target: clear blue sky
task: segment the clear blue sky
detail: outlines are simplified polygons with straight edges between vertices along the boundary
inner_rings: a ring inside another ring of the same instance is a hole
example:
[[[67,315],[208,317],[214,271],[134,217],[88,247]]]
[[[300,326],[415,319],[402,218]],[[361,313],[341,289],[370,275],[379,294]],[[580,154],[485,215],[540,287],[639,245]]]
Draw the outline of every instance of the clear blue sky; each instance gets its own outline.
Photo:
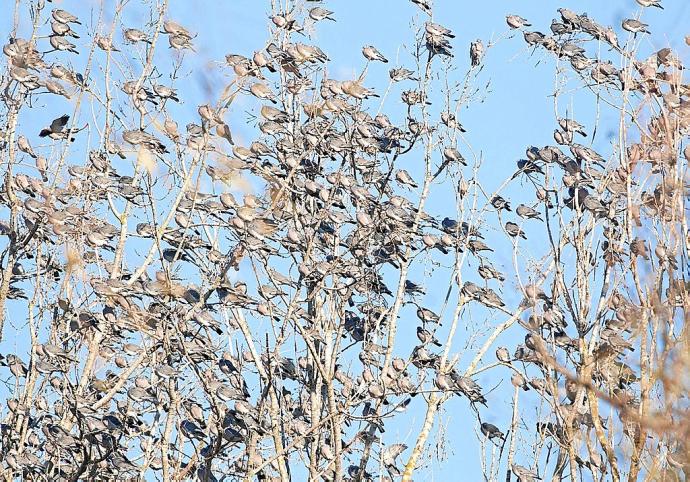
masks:
[[[552,95],[554,87],[554,61],[540,52],[531,53],[519,32],[509,35],[504,16],[511,13],[526,17],[533,25],[532,29],[548,33],[551,19],[557,16],[556,8],[567,7],[579,13],[586,12],[600,23],[613,25],[623,43],[629,36],[619,27],[623,18],[637,16],[641,10],[634,0],[488,0],[482,1],[436,0],[434,20],[453,30],[457,37],[452,41],[459,69],[454,75],[459,81],[469,65],[469,43],[477,38],[486,43],[501,38],[485,57],[484,68],[472,85],[480,91],[474,98],[481,99],[461,111],[460,120],[467,130],[466,141],[482,156],[484,164],[480,176],[489,192],[514,171],[516,160],[523,156],[527,145],[541,146],[553,143],[552,134],[555,127]],[[194,93],[175,112],[180,127],[197,119],[196,106],[209,101],[215,102],[219,91],[233,76],[231,70],[223,66],[224,56],[229,53],[249,55],[265,45],[269,7],[268,0],[171,0],[170,17],[199,35],[194,41],[199,56],[187,59],[180,74],[190,76],[180,84],[181,91],[191,87]],[[337,22],[324,21],[317,26],[312,39],[333,59],[328,65],[329,75],[340,80],[352,78],[365,66],[360,48],[366,44],[373,44],[392,62],[387,65],[375,64],[370,67],[366,84],[382,91],[388,82],[388,69],[394,64],[412,66],[412,58],[402,45],[410,49],[414,39],[409,27],[414,17],[423,22],[425,17],[409,0],[325,0],[320,4],[334,11]],[[476,423],[465,399],[456,398],[446,404],[439,420],[445,426],[448,442],[443,463],[422,469],[414,480],[465,481],[480,480]],[[683,0],[664,0],[665,11],[646,9],[641,19],[650,25],[654,40],[642,39],[642,50],[650,52],[669,45],[678,49],[686,59],[688,50],[683,41],[690,18],[690,2]],[[576,82],[560,100],[561,110],[573,109],[580,122],[592,126],[597,112],[593,97],[576,89]],[[482,418],[505,429],[510,417],[510,386],[505,383],[489,395],[490,410],[482,410]],[[405,441],[412,446],[411,435],[423,416],[424,403],[416,399],[403,422],[391,425],[384,436],[386,442]],[[232,132],[239,143],[247,144],[256,136],[253,124],[248,126],[248,112],[257,106],[251,99],[235,104],[230,114]],[[608,137],[616,127],[617,119],[603,106],[594,147],[606,157],[611,153]],[[455,216],[454,201],[447,189],[437,189],[430,198],[429,211],[436,216]],[[147,19],[141,16],[146,10],[136,1],[124,8],[123,25],[140,28]],[[87,18],[95,2],[78,0],[54,0],[53,4]],[[401,323],[409,322],[409,329],[401,331],[402,343],[411,347],[416,341],[414,312],[408,308],[402,314]],[[528,187],[516,182],[503,194],[516,204],[534,199]],[[11,27],[10,0],[4,0],[0,23],[0,36],[6,40]],[[22,123],[45,122],[60,114],[49,105],[45,112],[22,118]],[[516,306],[519,301],[514,280],[508,280],[502,292],[509,307]],[[384,111],[401,114],[400,86],[390,94]],[[445,295],[445,286],[438,291],[432,290],[423,300],[428,306],[438,308]],[[494,261],[511,271],[512,255],[509,245]],[[488,371],[479,378],[486,390],[496,385],[500,378]],[[454,353],[465,345],[469,332],[461,328],[456,336]],[[21,342],[7,338],[2,344],[2,352],[21,350]],[[403,166],[419,179],[420,164],[409,158]],[[539,254],[540,240],[531,237],[525,248]],[[500,243],[505,241],[488,226],[488,239]],[[525,412],[528,426],[533,430],[535,420],[531,408]],[[441,286],[445,275],[439,269],[432,279]],[[519,330],[507,334],[508,343],[513,346]],[[488,315],[485,310],[466,315],[481,318]],[[420,268],[412,276],[423,280],[425,273]],[[521,452],[516,459],[530,465]],[[526,398],[536,402],[536,395],[529,393]],[[492,314],[499,323],[505,315]],[[0,387],[0,395],[5,396],[6,387]],[[597,47],[591,47],[587,53],[591,56]],[[10,327],[6,326],[6,337],[11,335]],[[486,358],[493,361],[493,349]],[[115,2],[107,1],[112,10]],[[435,441],[436,430],[429,441]]]

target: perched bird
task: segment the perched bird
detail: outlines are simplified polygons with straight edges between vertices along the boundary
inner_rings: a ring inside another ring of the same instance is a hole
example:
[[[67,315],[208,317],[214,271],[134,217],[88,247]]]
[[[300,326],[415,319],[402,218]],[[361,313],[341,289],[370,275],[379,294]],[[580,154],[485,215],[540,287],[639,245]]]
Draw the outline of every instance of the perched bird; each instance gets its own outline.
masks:
[[[660,0],[636,0],[639,5],[643,7],[656,7],[662,9],[663,9],[663,6],[661,5]]]
[[[425,32],[430,35],[451,38],[455,38],[455,36],[451,30],[437,23],[431,22],[430,21],[425,23]]]
[[[101,35],[95,35],[95,42],[96,44],[101,50],[106,51],[120,52],[113,44],[112,41],[109,37]]]
[[[472,41],[470,48],[470,52],[471,66],[475,67],[480,65],[484,55],[484,46],[481,40],[479,39],[473,42]]]
[[[142,42],[150,44],[151,42],[146,34],[142,31],[138,29],[134,28],[128,28],[123,31],[123,36],[128,42],[133,43],[137,43]]]
[[[269,87],[262,83],[257,82],[251,85],[250,90],[251,94],[260,99],[268,100],[275,104],[277,103],[277,101],[274,94]]]
[[[405,80],[411,80],[418,81],[419,79],[414,77],[414,72],[408,69],[404,68],[394,68],[389,71],[389,75],[390,79],[394,82],[399,82]]]
[[[62,23],[57,21],[51,21],[51,29],[55,35],[62,36],[69,36],[77,39],[81,37],[72,30],[70,25],[66,23]]]
[[[508,234],[512,237],[520,237],[524,239],[528,239],[524,233],[516,223],[510,222],[506,222],[505,225],[505,229]]]
[[[636,34],[640,32],[647,33],[651,33],[647,29],[648,25],[638,20],[634,19],[625,19],[622,23],[622,28],[627,31]]]
[[[520,29],[527,26],[531,26],[531,24],[525,19],[517,15],[509,15],[506,17],[506,21],[509,27],[513,29]]]
[[[418,318],[424,323],[439,323],[440,319],[439,315],[428,309],[419,306],[416,312]]]
[[[55,35],[51,35],[49,39],[50,43],[54,50],[62,51],[66,51],[77,54],[80,53],[76,49],[76,45],[68,41],[65,37]]]
[[[58,22],[64,24],[72,23],[81,24],[78,18],[74,15],[62,9],[53,9],[51,13],[53,19]]]
[[[334,12],[328,10],[317,6],[310,9],[309,12],[309,16],[312,20],[316,21],[320,21],[326,19],[334,21],[336,20],[332,16]]]
[[[524,467],[517,464],[512,464],[511,469],[518,479],[519,482],[533,482],[536,480],[541,480],[541,478],[535,473]]]
[[[421,343],[424,345],[431,343],[436,346],[441,347],[442,345],[435,336],[434,334],[420,326],[417,326],[417,336]]]
[[[542,220],[540,213],[531,207],[524,204],[520,204],[516,209],[516,214],[521,217],[525,219],[535,219]]]
[[[491,198],[490,202],[493,207],[500,211],[502,210],[511,211],[510,205],[508,201],[499,195],[496,195]]]
[[[511,359],[510,354],[507,348],[503,347],[499,347],[496,351],[496,357],[500,362],[505,363],[510,363]]]
[[[558,121],[559,126],[566,132],[571,133],[578,133],[587,138],[587,134],[585,130],[583,125],[572,119],[564,118],[559,118]]]
[[[414,189],[418,188],[418,185],[406,170],[401,169],[396,171],[395,176],[397,182],[404,186],[408,186]]]
[[[490,440],[497,438],[501,440],[505,440],[505,435],[494,425],[490,423],[484,422],[480,426],[482,434]]]
[[[17,146],[19,150],[27,154],[31,157],[35,159],[38,157],[34,151],[27,138],[23,135],[19,135],[17,139]]]
[[[362,47],[362,53],[368,61],[379,61],[384,63],[388,63],[388,61],[374,46],[369,45]]]

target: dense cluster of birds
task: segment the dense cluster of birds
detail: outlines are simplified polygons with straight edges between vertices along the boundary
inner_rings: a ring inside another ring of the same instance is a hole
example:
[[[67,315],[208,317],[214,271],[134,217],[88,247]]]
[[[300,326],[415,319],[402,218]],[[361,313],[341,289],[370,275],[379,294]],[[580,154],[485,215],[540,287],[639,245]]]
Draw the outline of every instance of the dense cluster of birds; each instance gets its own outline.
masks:
[[[338,18],[322,5],[270,15],[272,38],[266,47],[250,54],[228,53],[223,67],[235,75],[236,94],[252,97],[256,104],[257,138],[243,146],[234,141],[226,116],[228,101],[201,105],[183,132],[167,112],[167,104],[181,102],[183,93],[150,77],[122,79],[123,103],[134,107],[137,120],[123,121],[114,109],[104,111],[110,126],[97,147],[83,148],[85,129],[64,113],[34,132],[9,124],[0,139],[4,152],[21,160],[7,176],[0,200],[10,215],[0,222],[0,234],[8,240],[10,263],[2,278],[8,300],[36,298],[25,289],[40,290],[41,316],[48,324],[24,355],[0,352],[0,374],[11,377],[11,391],[0,432],[0,468],[28,480],[137,480],[147,472],[222,481],[221,475],[284,481],[296,453],[306,458],[311,475],[327,480],[374,480],[372,466],[384,466],[386,481],[402,476],[408,446],[400,441],[384,444],[386,423],[430,391],[464,398],[475,411],[483,438],[502,447],[508,431],[481,418],[490,398],[476,378],[443,355],[445,317],[424,305],[425,286],[408,277],[413,260],[439,256],[452,263],[458,253],[471,257],[481,282],[463,281],[458,288],[465,304],[511,314],[500,292],[507,275],[492,264],[486,225],[429,214],[423,205],[431,184],[468,165],[454,139],[465,129],[450,110],[431,114],[426,93],[431,65],[456,57],[455,33],[432,19],[428,0],[411,0],[424,15],[422,71],[394,65],[388,72],[407,114],[401,121],[369,109],[368,99],[380,96],[365,77],[334,79],[327,74],[328,54],[310,41],[304,25]],[[634,208],[633,218],[676,219],[676,193],[686,188],[665,176],[631,208],[628,201],[631,164],[615,167],[584,141],[593,131],[570,116],[557,119],[553,145],[527,148],[511,179],[535,186],[536,199],[516,206],[497,193],[486,198],[487,209],[498,216],[502,233],[513,246],[527,239],[527,225],[541,223],[565,209],[580,225],[602,230],[604,264],[612,268],[652,258],[670,278],[666,300],[672,307],[687,303],[687,286],[673,276],[680,269],[678,248],[637,238],[625,246],[625,213]],[[591,328],[555,280],[549,294],[539,283],[526,284],[521,295],[525,340],[512,355],[504,346],[495,351],[500,367],[510,368],[513,385],[554,401],[552,420],[539,422],[537,432],[565,446],[574,429],[596,427],[581,386],[566,382],[564,403],[551,365],[556,349],[573,358]],[[529,30],[529,21],[513,14],[506,18],[509,28],[524,31],[525,42],[569,61],[575,72],[603,87],[657,96],[680,132],[690,129],[689,88],[678,83],[680,60],[667,48],[625,70],[588,55],[582,41],[593,38],[628,56],[613,30],[584,15],[561,8],[549,35]],[[79,56],[77,40],[88,35],[78,17],[62,9],[52,9],[48,37],[13,38],[2,48],[8,66],[4,100],[9,120],[34,96],[46,94],[70,98],[98,95],[68,57],[53,58],[53,51]],[[635,407],[636,370],[621,359],[634,347],[634,333],[643,308],[621,292],[614,293],[601,320],[592,379],[626,407]],[[153,32],[125,26],[120,46],[112,35],[91,35],[103,55],[124,55],[125,45],[152,50],[160,34],[174,51],[193,51],[196,35],[178,23],[161,17]],[[679,161],[664,141],[672,128],[657,117],[650,124],[653,140],[631,145],[626,154],[631,163],[649,162],[662,175]],[[240,177],[250,177],[264,184],[266,196],[193,188],[196,174],[221,187]],[[427,175],[401,168],[398,159],[438,140],[440,153],[430,155]],[[160,206],[153,202],[165,190],[145,167],[147,158],[169,167],[174,188]],[[395,348],[395,329],[416,334],[418,342],[407,354]],[[473,70],[483,64],[487,47],[478,39],[469,45],[469,65]],[[391,63],[375,45],[364,45],[363,62]],[[522,482],[539,479],[535,470],[513,462],[511,472]],[[636,35],[647,32],[647,25],[630,18],[621,27]],[[606,463],[593,455],[581,464],[604,472]],[[74,146],[67,156],[47,160],[46,153]],[[560,188],[545,181],[562,170]],[[126,159],[135,159],[136,169],[124,168]],[[469,187],[458,185],[460,199]]]

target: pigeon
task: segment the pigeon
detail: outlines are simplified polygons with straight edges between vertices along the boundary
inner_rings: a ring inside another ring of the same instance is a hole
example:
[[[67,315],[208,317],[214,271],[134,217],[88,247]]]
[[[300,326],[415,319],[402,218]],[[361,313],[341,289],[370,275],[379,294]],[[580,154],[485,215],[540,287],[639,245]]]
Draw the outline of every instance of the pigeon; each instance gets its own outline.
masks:
[[[316,21],[320,21],[326,19],[334,21],[336,20],[332,16],[334,12],[328,10],[317,6],[310,9],[309,12],[309,16],[312,20]]]
[[[17,145],[19,150],[27,154],[32,158],[37,159],[38,157],[34,151],[27,138],[23,135],[19,135],[17,139]]]
[[[53,19],[57,22],[64,24],[72,23],[81,24],[78,18],[74,15],[64,10],[60,9],[54,9],[51,13]]]
[[[57,139],[66,138],[69,134],[63,130],[68,123],[70,116],[66,114],[54,119],[48,127],[42,129],[39,134],[39,137],[49,137],[52,139]]]
[[[661,5],[660,0],[636,0],[639,5],[643,7],[654,7],[662,9],[665,8]]]
[[[490,423],[484,422],[480,426],[482,434],[490,440],[497,438],[501,440],[505,440],[505,435],[494,425]]]
[[[362,53],[368,61],[379,61],[384,63],[388,63],[388,61],[374,46],[368,45],[362,48]]]
[[[506,17],[506,21],[509,27],[513,29],[520,29],[527,26],[531,26],[531,24],[525,19],[517,15],[509,15]]]
[[[647,29],[648,25],[638,20],[634,19],[625,19],[622,23],[622,28],[627,31],[636,34],[641,32],[646,33],[651,33]]]
[[[526,468],[517,464],[512,464],[511,469],[518,479],[519,482],[533,482],[536,480],[542,480],[538,475]]]
[[[434,344],[436,346],[441,347],[442,345],[434,335],[429,331],[419,326],[417,328],[417,336],[420,341],[423,345],[430,343]]]
[[[535,219],[542,220],[540,213],[531,207],[524,204],[520,204],[516,209],[516,214],[524,219]]]
[[[482,61],[484,54],[484,46],[481,40],[479,39],[471,43],[470,50],[471,67],[476,67],[480,65]]]

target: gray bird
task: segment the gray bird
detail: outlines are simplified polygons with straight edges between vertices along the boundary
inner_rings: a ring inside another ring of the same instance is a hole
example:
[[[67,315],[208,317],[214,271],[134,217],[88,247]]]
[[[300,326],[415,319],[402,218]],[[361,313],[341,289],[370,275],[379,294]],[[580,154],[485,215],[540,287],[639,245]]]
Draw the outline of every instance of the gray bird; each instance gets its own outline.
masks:
[[[336,20],[332,16],[333,12],[323,8],[317,6],[309,10],[309,16],[312,20],[316,21],[320,21],[326,19],[334,21]]]
[[[53,120],[48,127],[42,129],[39,134],[39,137],[49,137],[52,139],[57,139],[66,138],[69,134],[68,132],[64,132],[64,129],[68,122],[70,117],[70,116],[66,114]]]
[[[423,345],[430,343],[434,344],[436,346],[441,347],[442,345],[435,336],[434,334],[420,326],[417,326],[417,336],[420,341]]]
[[[643,7],[656,7],[661,9],[665,8],[661,5],[660,0],[636,0],[639,5]]]
[[[541,480],[541,478],[535,473],[524,467],[517,464],[512,464],[511,469],[518,479],[519,482],[534,482],[534,480]]]
[[[69,24],[63,23],[56,21],[51,21],[51,29],[55,35],[62,36],[68,36],[72,37],[76,39],[80,38],[71,28]]]
[[[512,237],[518,237],[518,236],[524,239],[528,239],[524,233],[516,223],[510,222],[506,222],[505,227],[506,232]]]
[[[70,42],[64,37],[61,36],[51,35],[49,41],[54,50],[65,51],[78,54],[79,53],[76,49],[76,45],[75,45]]]
[[[470,48],[470,52],[471,66],[476,67],[480,65],[482,61],[484,54],[484,46],[481,40],[477,39],[476,41],[472,42]]]
[[[362,47],[362,53],[368,61],[379,61],[384,63],[388,63],[388,61],[374,46],[369,45]]]
[[[638,20],[634,19],[625,19],[622,23],[622,28],[627,31],[636,34],[640,32],[647,33],[651,33],[647,29],[648,25]]]
[[[27,138],[23,135],[19,135],[17,139],[17,146],[19,150],[27,154],[36,160],[38,157],[34,151]]]
[[[437,23],[431,22],[425,22],[425,29],[426,33],[435,36],[440,36],[450,38],[455,38],[455,36],[451,30]]]
[[[405,169],[401,169],[396,171],[395,175],[395,179],[402,185],[411,187],[415,189],[419,186]]]
[[[522,218],[527,219],[535,219],[542,220],[540,213],[531,207],[524,204],[520,204],[516,210],[516,214]]]
[[[74,15],[70,13],[65,10],[59,9],[54,9],[51,13],[53,19],[58,22],[64,24],[72,23],[81,24],[78,18]]]
[[[416,312],[418,318],[424,323],[439,323],[440,318],[437,314],[430,310],[419,306]]]
[[[500,211],[502,210],[511,211],[510,205],[508,201],[499,195],[495,195],[495,196],[491,198],[490,202],[494,208],[495,208]]]
[[[587,134],[584,128],[584,126],[573,119],[563,118],[559,118],[558,121],[559,126],[565,131],[571,133],[578,133],[587,138]]]
[[[128,28],[123,31],[123,36],[127,41],[131,43],[135,43],[142,42],[151,44],[151,42],[146,34],[142,31],[138,29],[134,28]]]
[[[505,440],[505,435],[494,425],[490,423],[483,422],[480,427],[482,434],[488,438],[489,440],[493,440],[494,438],[498,438],[501,440]]]
[[[413,78],[414,72],[408,69],[404,68],[394,68],[389,71],[389,75],[390,79],[394,82],[399,82],[405,80],[412,80],[416,81],[420,80],[414,77]]]
[[[511,359],[510,354],[507,348],[503,347],[499,347],[496,351],[496,357],[500,362],[505,363],[510,363]]]
[[[531,26],[527,19],[521,17],[517,15],[507,15],[506,18],[506,22],[510,28],[515,29],[520,29],[526,26]]]

